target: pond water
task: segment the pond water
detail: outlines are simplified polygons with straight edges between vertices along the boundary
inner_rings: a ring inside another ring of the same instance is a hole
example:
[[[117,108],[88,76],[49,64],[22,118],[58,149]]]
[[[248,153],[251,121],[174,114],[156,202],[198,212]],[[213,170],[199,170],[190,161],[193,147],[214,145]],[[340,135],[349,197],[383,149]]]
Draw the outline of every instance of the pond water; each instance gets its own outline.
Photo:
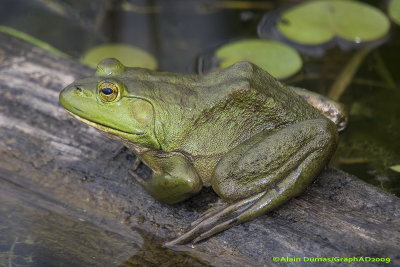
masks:
[[[47,43],[78,60],[89,48],[106,43],[123,43],[133,45],[146,51],[156,58],[158,70],[188,73],[196,73],[203,70],[207,57],[219,45],[243,38],[257,38],[257,27],[265,13],[284,8],[301,1],[290,0],[272,1],[234,1],[188,0],[176,1],[82,0],[0,0],[0,24],[19,30]],[[387,40],[361,57],[361,62],[339,100],[344,104],[349,113],[348,127],[341,135],[341,142],[331,164],[387,191],[400,196],[400,167],[396,171],[396,165],[400,166],[400,78],[398,70],[400,59],[400,26],[392,22]],[[73,217],[60,213],[58,208],[49,202],[43,202],[40,196],[30,194],[26,189],[17,189],[24,193],[14,194],[17,190],[12,183],[2,182],[0,193],[0,235],[0,264],[7,266],[50,266],[57,261],[63,261],[57,266],[85,266],[94,265],[100,261],[108,266],[122,264],[137,248],[130,245],[129,239]],[[331,47],[321,56],[301,54],[304,65],[298,73],[288,78],[284,82],[323,94],[327,94],[351,60],[359,56],[359,49],[344,51],[337,47]],[[74,245],[86,247],[83,251],[72,251],[73,255],[63,254],[60,244],[66,240]],[[386,1],[365,1],[386,12]],[[79,236],[81,244],[74,244],[68,235],[72,232]],[[48,262],[35,261],[32,254],[43,256]],[[195,259],[177,258],[187,263],[200,264]],[[99,256],[97,243],[107,248]],[[26,222],[20,218],[32,218]]]
[[[132,232],[123,232],[110,231],[105,227],[87,221],[77,214],[71,214],[63,205],[55,200],[1,178],[0,197],[0,266],[35,266],[39,267],[50,266],[127,266],[208,266],[202,257],[193,255],[184,251],[178,252],[162,247],[162,240],[150,233],[144,232],[139,229],[134,229],[141,237],[143,242],[139,248],[137,244],[137,237],[132,239]]]

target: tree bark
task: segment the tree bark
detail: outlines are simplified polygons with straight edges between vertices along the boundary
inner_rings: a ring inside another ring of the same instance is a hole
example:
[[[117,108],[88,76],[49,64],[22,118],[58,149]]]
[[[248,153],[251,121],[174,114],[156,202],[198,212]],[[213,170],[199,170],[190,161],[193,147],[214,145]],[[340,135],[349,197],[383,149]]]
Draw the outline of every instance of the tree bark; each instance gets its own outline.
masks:
[[[400,259],[400,202],[398,198],[341,171],[327,168],[303,194],[274,211],[247,223],[237,226],[194,246],[179,246],[175,251],[162,247],[162,243],[177,236],[218,197],[209,189],[204,189],[200,194],[181,204],[170,206],[157,202],[132,180],[128,172],[132,167],[135,157],[118,142],[105,138],[92,128],[69,117],[58,104],[58,95],[61,89],[75,79],[92,75],[94,71],[77,62],[50,54],[25,42],[0,33],[0,204],[0,231],[2,238],[0,249],[0,261],[31,261],[38,265],[75,266],[97,265],[102,266],[156,266],[270,266],[274,264],[271,257],[291,257],[302,258],[297,266],[309,266],[302,257],[390,257],[392,262]],[[145,166],[140,166],[136,173],[147,178],[151,171]]]

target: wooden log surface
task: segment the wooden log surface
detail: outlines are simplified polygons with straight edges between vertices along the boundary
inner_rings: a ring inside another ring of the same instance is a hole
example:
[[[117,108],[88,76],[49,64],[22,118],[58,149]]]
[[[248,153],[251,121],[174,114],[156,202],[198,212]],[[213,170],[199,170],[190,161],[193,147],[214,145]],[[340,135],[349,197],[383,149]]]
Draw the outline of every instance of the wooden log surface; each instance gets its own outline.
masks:
[[[194,246],[181,246],[173,250],[162,247],[162,243],[178,235],[218,197],[210,189],[206,189],[188,201],[177,205],[169,206],[158,202],[148,195],[129,175],[135,156],[118,142],[105,138],[95,130],[69,117],[58,103],[58,95],[61,89],[75,79],[92,75],[93,71],[72,60],[52,55],[25,42],[0,33],[0,235],[0,262],[30,262],[36,266],[227,266],[273,266],[272,257],[390,257],[392,263],[400,263],[400,202],[397,197],[363,182],[355,177],[334,169],[325,169],[305,193],[276,210],[247,223],[235,227]],[[142,165],[136,172],[143,177],[148,177],[150,170]],[[297,262],[296,266],[308,266],[308,262]],[[292,265],[287,262],[278,265]]]

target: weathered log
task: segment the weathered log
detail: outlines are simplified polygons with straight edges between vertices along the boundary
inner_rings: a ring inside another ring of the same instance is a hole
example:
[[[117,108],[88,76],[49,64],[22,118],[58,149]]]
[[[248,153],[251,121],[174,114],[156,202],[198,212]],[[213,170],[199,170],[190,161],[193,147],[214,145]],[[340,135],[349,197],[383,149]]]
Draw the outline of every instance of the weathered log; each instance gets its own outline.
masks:
[[[135,156],[118,142],[105,138],[95,130],[69,117],[58,104],[58,93],[63,87],[77,78],[91,75],[93,71],[72,60],[52,55],[25,42],[0,33],[0,211],[1,255],[9,260],[30,259],[24,253],[29,252],[34,263],[49,266],[87,266],[93,264],[100,266],[150,266],[154,265],[171,266],[268,266],[273,265],[272,257],[355,257],[362,256],[391,258],[392,262],[400,260],[400,202],[398,198],[339,170],[327,169],[320,175],[304,194],[292,200],[275,211],[233,228],[194,246],[179,246],[175,251],[161,247],[162,243],[182,233],[192,220],[208,208],[208,204],[218,200],[210,188],[182,204],[170,206],[158,202],[148,195],[129,175]],[[144,165],[136,171],[145,178],[150,172]],[[24,250],[17,251],[19,246],[24,246]],[[305,261],[297,265],[308,265]]]

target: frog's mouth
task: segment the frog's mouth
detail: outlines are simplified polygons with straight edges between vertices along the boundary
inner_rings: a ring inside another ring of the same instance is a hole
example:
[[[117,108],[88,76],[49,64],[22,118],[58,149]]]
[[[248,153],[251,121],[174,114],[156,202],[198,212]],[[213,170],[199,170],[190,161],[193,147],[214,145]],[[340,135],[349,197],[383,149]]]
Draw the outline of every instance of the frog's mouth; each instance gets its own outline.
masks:
[[[83,122],[88,125],[93,127],[101,131],[111,134],[119,136],[122,134],[133,135],[137,136],[139,135],[143,135],[144,133],[145,132],[132,133],[134,132],[129,132],[113,128],[110,127],[103,124],[98,123],[93,121],[91,121],[73,113],[67,110],[66,110],[69,114],[70,115],[76,119]]]

